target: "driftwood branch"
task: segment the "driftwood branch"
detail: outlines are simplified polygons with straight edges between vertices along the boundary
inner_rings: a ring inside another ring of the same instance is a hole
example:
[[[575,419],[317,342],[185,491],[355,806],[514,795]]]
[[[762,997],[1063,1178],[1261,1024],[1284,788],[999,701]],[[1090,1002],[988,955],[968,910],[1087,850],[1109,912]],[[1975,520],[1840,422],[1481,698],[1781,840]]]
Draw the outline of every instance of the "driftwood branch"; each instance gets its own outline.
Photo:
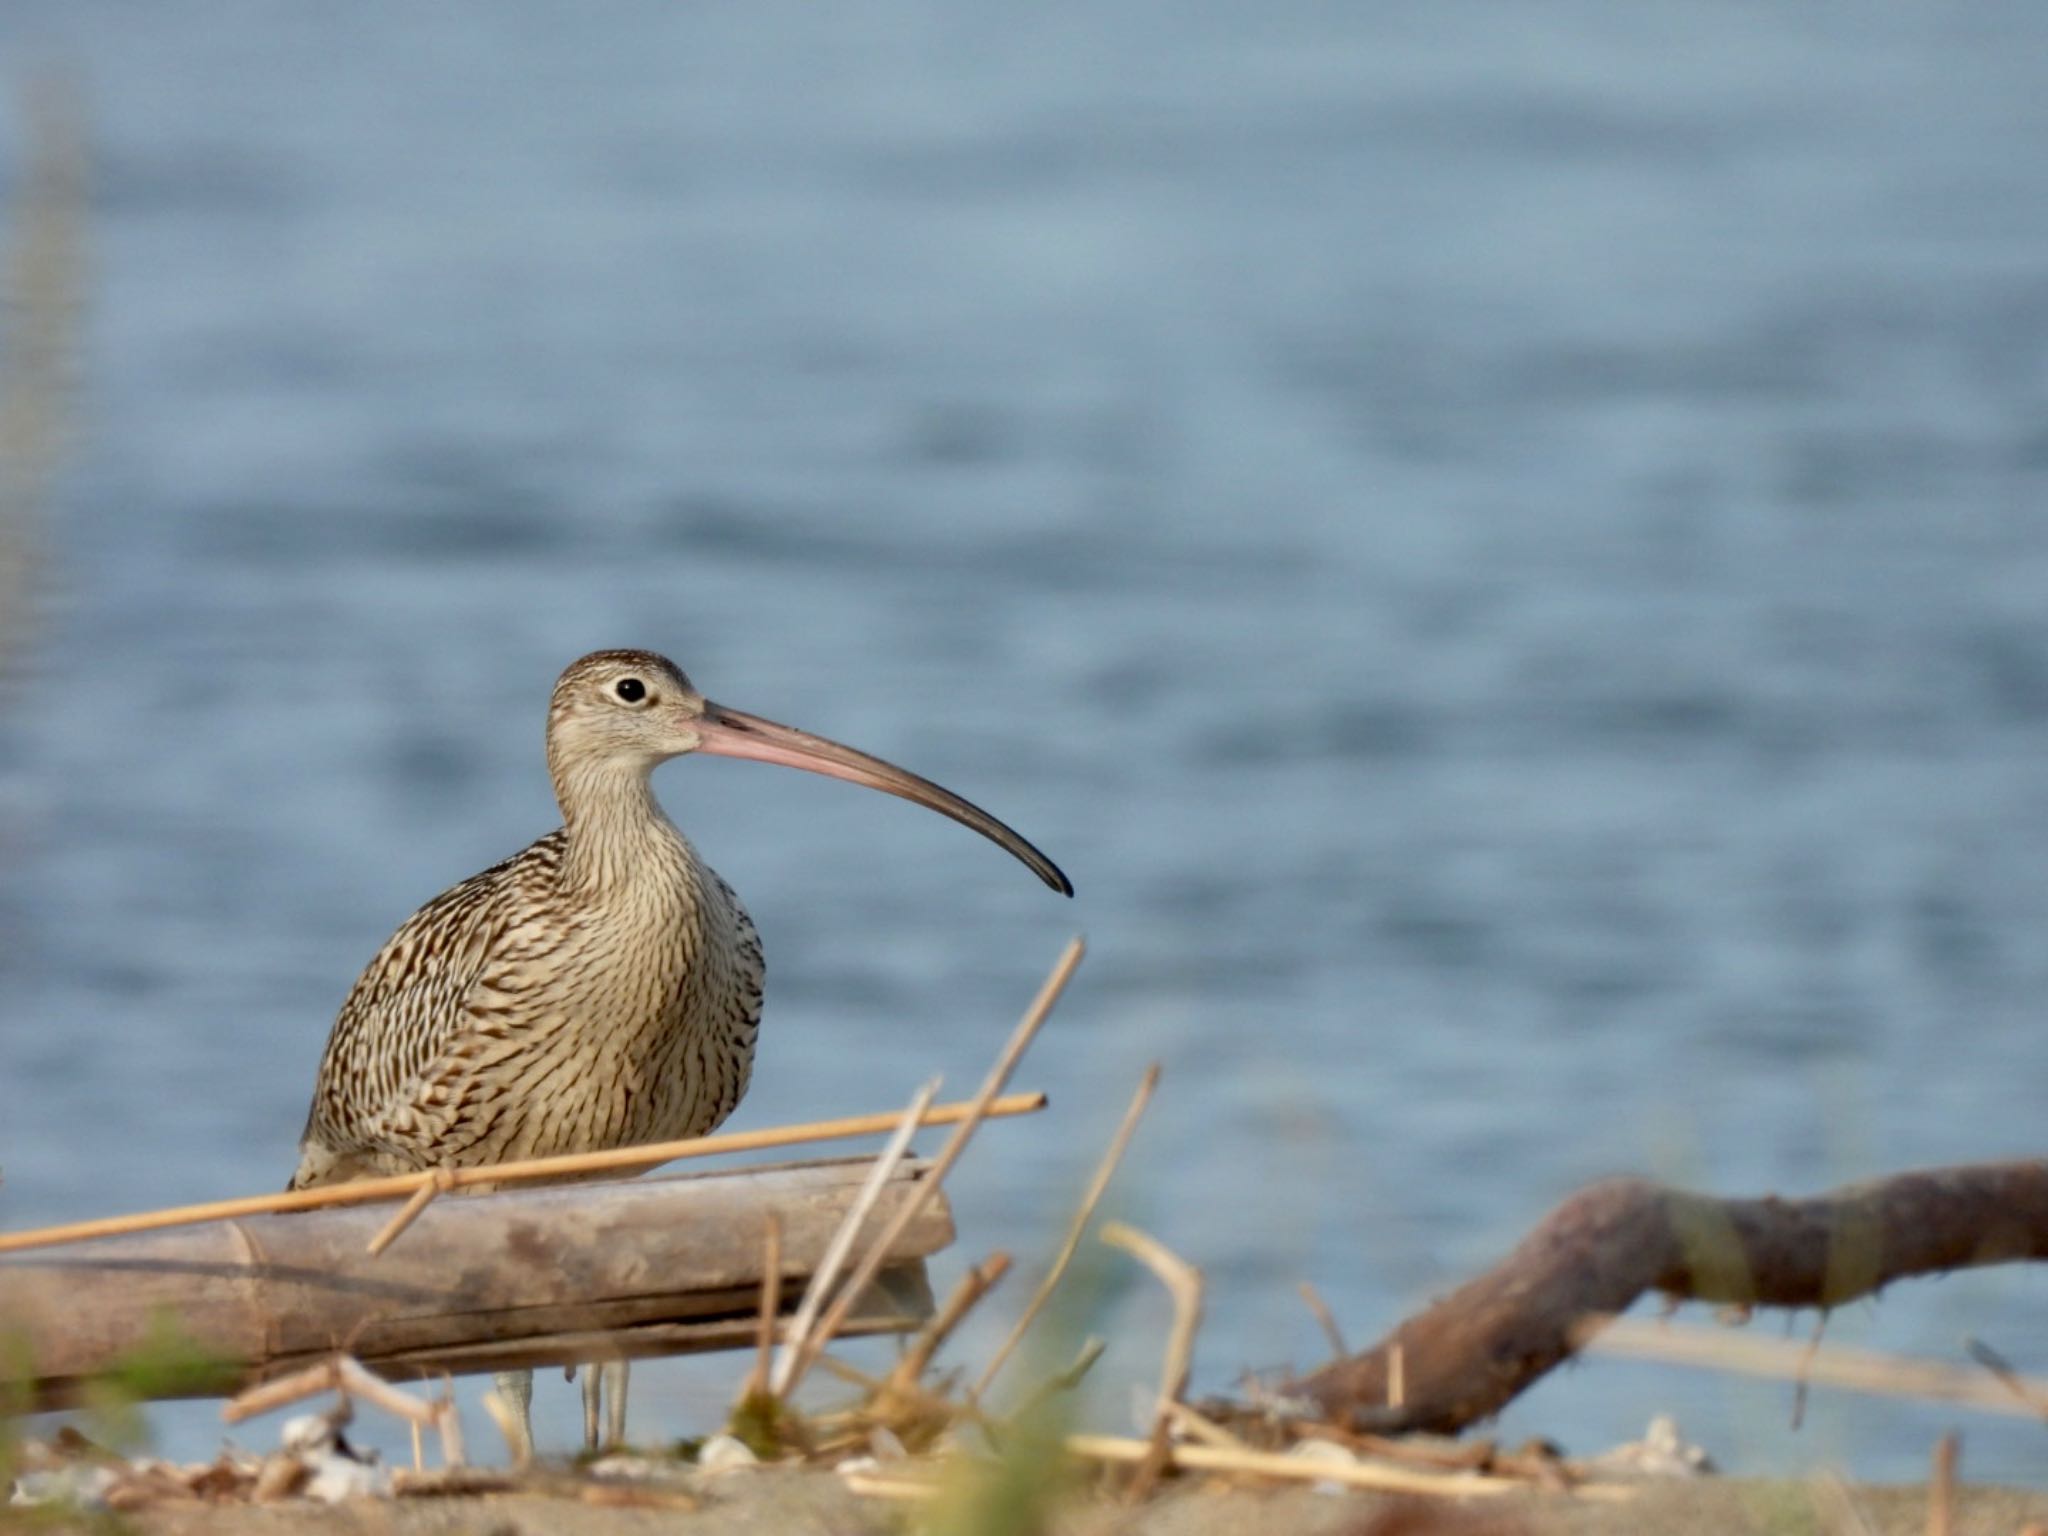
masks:
[[[785,1281],[809,1276],[869,1170],[867,1160],[845,1160],[689,1176],[522,1190],[436,1201],[420,1215],[415,1237],[376,1259],[364,1247],[388,1213],[359,1207],[280,1215],[66,1245],[0,1259],[0,1393],[49,1407],[73,1400],[90,1379],[161,1348],[163,1317],[175,1317],[181,1347],[224,1368],[226,1380],[163,1385],[161,1395],[216,1391],[283,1374],[344,1349],[380,1374],[410,1379],[422,1372],[493,1370],[754,1344],[759,1328],[764,1225],[772,1211],[782,1227],[778,1261]],[[920,1261],[952,1240],[951,1218],[942,1200],[929,1204],[893,1238],[880,1278],[855,1311],[851,1332],[913,1329],[932,1308]],[[875,1213],[887,1222],[924,1194],[925,1166],[906,1162],[882,1186]]]
[[[2048,1258],[2048,1161],[2027,1161],[1913,1171],[1845,1187],[1810,1199],[1722,1199],[1631,1178],[1590,1185],[1558,1206],[1498,1265],[1405,1321],[1378,1343],[1286,1385],[1332,1420],[1379,1433],[1455,1432],[1494,1413],[1574,1352],[1588,1321],[1624,1311],[1645,1292],[1728,1305],[1828,1309],[1873,1293],[1896,1279],[1997,1263]]]

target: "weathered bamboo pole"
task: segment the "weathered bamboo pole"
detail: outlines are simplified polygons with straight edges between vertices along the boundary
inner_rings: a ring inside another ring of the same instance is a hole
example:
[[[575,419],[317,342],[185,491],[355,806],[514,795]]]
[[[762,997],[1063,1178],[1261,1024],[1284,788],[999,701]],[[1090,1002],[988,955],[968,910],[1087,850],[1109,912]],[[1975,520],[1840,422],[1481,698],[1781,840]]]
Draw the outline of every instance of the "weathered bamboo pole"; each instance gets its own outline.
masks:
[[[235,1198],[0,1234],[0,1255],[91,1239],[257,1215],[321,1209],[410,1197],[427,1188],[435,1191],[647,1171],[667,1161],[758,1150],[888,1133],[896,1129],[901,1115],[888,1113],[655,1143],[591,1153],[576,1153],[469,1168],[421,1171],[304,1190]],[[1043,1092],[1011,1094],[986,1107],[987,1118],[1034,1113],[1047,1105]],[[921,1126],[951,1125],[964,1120],[975,1107],[971,1102],[932,1106],[920,1121]],[[382,1234],[382,1223],[370,1233],[365,1244]]]
[[[784,1295],[800,1292],[869,1168],[862,1158],[695,1175],[506,1191],[432,1203],[406,1242],[375,1259],[363,1250],[389,1212],[359,1208],[254,1217],[175,1231],[96,1240],[0,1259],[0,1395],[48,1408],[72,1401],[92,1378],[161,1350],[166,1317],[174,1323],[179,1346],[225,1368],[212,1382],[144,1384],[152,1395],[211,1395],[286,1372],[339,1348],[385,1375],[409,1379],[424,1370],[462,1372],[748,1345],[756,1336],[763,1264],[761,1233],[771,1211],[780,1221]],[[890,1252],[888,1269],[857,1310],[857,1331],[907,1330],[931,1313],[921,1260],[952,1240],[951,1215],[935,1202],[906,1227]],[[916,1163],[900,1166],[882,1191],[876,1215],[887,1222],[913,1198],[927,1171]]]

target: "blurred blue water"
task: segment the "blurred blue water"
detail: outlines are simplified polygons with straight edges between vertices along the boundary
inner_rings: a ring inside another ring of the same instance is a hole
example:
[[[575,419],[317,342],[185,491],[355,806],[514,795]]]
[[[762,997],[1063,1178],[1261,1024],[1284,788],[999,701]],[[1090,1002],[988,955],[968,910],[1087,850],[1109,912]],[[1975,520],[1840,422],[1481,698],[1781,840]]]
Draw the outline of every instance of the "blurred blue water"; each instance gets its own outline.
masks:
[[[965,1091],[1073,926],[1094,954],[1023,1078],[1056,1094],[1057,1114],[987,1133],[956,1191],[964,1249],[1043,1254],[1145,1060],[1168,1075],[1125,1182],[1127,1209],[1209,1270],[1204,1381],[1317,1353],[1293,1285],[1312,1277],[1361,1338],[1500,1249],[1577,1182],[1634,1168],[1738,1190],[1800,1190],[1903,1165],[2038,1152],[2048,905],[2048,113],[2039,7],[1426,6],[698,7],[132,7],[16,0],[0,42],[6,84],[68,64],[88,91],[97,166],[82,448],[51,527],[55,600],[0,733],[0,1160],[7,1225],[269,1187],[285,1178],[327,1022],[363,960],[420,900],[554,825],[538,744],[545,690],[564,661],[600,644],[668,649],[716,696],[892,756],[991,806],[1062,860],[1082,892],[1070,908],[956,826],[822,780],[686,761],[657,780],[672,813],[745,896],[767,939],[770,1009],[746,1125],[890,1106],[933,1069]],[[1505,1426],[1592,1450],[1667,1408],[1729,1462],[1913,1476],[1948,1414],[1820,1396],[1800,1437],[1782,1435],[1786,1392],[1603,1363],[1540,1388]],[[1966,1331],[2046,1370],[2040,1278],[2004,1271],[1908,1287],[1837,1322],[1836,1337],[1955,1358]],[[701,1430],[732,1379],[722,1361],[641,1372],[637,1430]],[[2039,1426],[1971,1421],[1971,1473],[2040,1480]],[[1164,1309],[1132,1278],[1110,1380],[1149,1380]],[[161,1415],[170,1448],[203,1453],[218,1430],[199,1407]],[[544,1433],[568,1441],[573,1394],[543,1388]],[[8,206],[21,145],[4,122]]]

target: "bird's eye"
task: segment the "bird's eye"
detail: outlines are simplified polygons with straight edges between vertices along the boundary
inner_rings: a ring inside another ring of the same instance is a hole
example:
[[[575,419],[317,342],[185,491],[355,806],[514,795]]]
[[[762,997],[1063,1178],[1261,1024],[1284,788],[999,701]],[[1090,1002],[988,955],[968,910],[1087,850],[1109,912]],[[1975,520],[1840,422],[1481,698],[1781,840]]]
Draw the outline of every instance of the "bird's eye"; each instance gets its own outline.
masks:
[[[640,679],[631,677],[618,680],[614,690],[618,698],[627,703],[638,703],[646,697],[646,687]]]

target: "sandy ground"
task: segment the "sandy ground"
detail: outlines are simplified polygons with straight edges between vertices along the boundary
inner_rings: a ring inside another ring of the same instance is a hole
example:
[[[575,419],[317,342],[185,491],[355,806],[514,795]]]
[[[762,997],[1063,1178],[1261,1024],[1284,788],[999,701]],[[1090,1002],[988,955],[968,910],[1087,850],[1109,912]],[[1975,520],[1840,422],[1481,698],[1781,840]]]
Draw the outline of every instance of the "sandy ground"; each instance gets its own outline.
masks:
[[[1306,1489],[1261,1491],[1196,1484],[1175,1485],[1135,1510],[1103,1500],[1082,1501],[1064,1508],[1050,1529],[1064,1536],[1225,1536],[1249,1531],[1265,1536],[1428,1536],[1610,1536],[1769,1533],[1773,1536],[1927,1532],[1927,1495],[1923,1488],[1864,1488],[1832,1493],[1816,1484],[1703,1479],[1651,1485],[1628,1504],[1606,1504],[1542,1494],[1450,1504],[1409,1505],[1410,1518],[1399,1518],[1387,1498],[1365,1494],[1334,1495]],[[746,1471],[718,1478],[687,1507],[672,1493],[667,1507],[594,1504],[579,1496],[529,1494],[362,1500],[336,1506],[169,1504],[131,1515],[132,1528],[149,1536],[537,1536],[613,1536],[859,1536],[924,1527],[919,1509],[853,1495],[830,1472]],[[2048,1531],[2048,1494],[1969,1487],[1958,1492],[1953,1536],[2019,1536],[2032,1524]],[[977,1533],[999,1524],[984,1517],[972,1523]],[[958,1520],[927,1528],[967,1530]]]

